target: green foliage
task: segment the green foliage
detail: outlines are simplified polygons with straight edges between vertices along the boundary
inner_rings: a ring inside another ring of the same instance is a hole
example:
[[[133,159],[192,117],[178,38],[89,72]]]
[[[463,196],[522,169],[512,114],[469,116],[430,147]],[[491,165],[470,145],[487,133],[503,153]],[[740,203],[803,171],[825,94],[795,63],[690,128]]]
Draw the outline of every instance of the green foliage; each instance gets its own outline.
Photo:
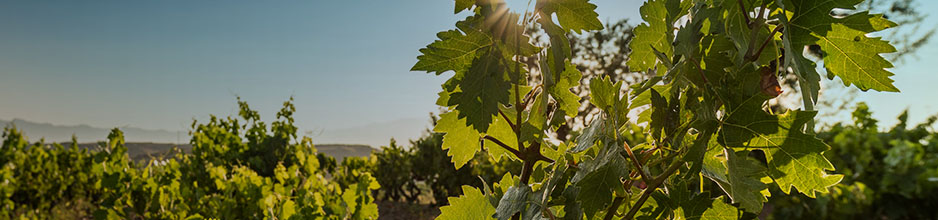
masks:
[[[416,166],[421,166],[419,161],[414,160],[414,153],[410,150],[405,149],[403,146],[399,145],[392,139],[388,146],[383,146],[380,152],[372,152],[376,159],[373,172],[377,181],[381,186],[380,192],[384,192],[384,200],[398,201],[399,199],[404,198],[408,201],[417,201],[420,194],[420,190],[415,179],[414,170]]]
[[[599,30],[603,28],[598,18],[598,14],[594,11],[596,7],[595,5],[588,2],[588,0],[557,0],[553,1],[538,1],[537,6],[541,9],[540,13],[549,17],[552,13],[556,13],[559,22],[565,31],[571,32],[581,33],[582,30]]]
[[[84,216],[96,215],[122,212],[123,210],[109,208],[128,202],[129,187],[127,183],[136,173],[135,166],[127,156],[122,133],[116,129],[112,130],[107,142],[99,143],[98,150],[90,152],[85,149],[79,149],[74,138],[70,147],[66,148],[58,144],[46,144],[41,141],[29,145],[27,138],[14,127],[3,130],[4,141],[0,153],[1,180],[0,197],[0,217],[9,218],[47,219],[54,216],[61,218],[80,218]]]
[[[834,170],[833,165],[821,154],[830,148],[820,140],[800,131],[807,121],[813,118],[815,112],[790,111],[782,115],[770,115],[761,109],[761,103],[756,104],[746,104],[728,113],[721,129],[720,139],[725,146],[733,148],[749,148],[760,149],[765,153],[768,169],[768,175],[772,177],[782,190],[788,193],[793,186],[803,193],[811,197],[815,195],[815,191],[827,193],[827,188],[840,182],[842,175],[828,175],[825,170]],[[727,157],[732,156],[728,152]]]
[[[863,90],[898,91],[889,80],[891,64],[879,55],[895,51],[889,43],[866,35],[896,25],[880,16],[858,11],[843,17],[831,16],[835,8],[852,9],[860,0],[826,2],[753,0],[739,1],[706,1],[653,0],[645,3],[640,10],[644,23],[635,28],[628,65],[653,77],[625,89],[616,77],[590,77],[590,104],[600,111],[574,140],[551,140],[546,134],[564,132],[556,129],[567,122],[563,116],[587,115],[591,112],[571,112],[580,100],[572,98],[569,91],[583,75],[573,68],[567,33],[600,29],[594,5],[584,0],[542,1],[523,16],[510,12],[501,1],[457,1],[456,12],[469,8],[474,14],[456,25],[462,33],[483,35],[488,41],[466,59],[447,63],[446,68],[424,68],[433,55],[454,52],[466,54],[467,45],[453,51],[439,46],[453,31],[440,33],[440,40],[426,46],[413,69],[435,73],[456,72],[443,86],[437,103],[448,110],[433,131],[445,133],[442,146],[458,169],[480,153],[497,160],[507,157],[522,165],[521,173],[508,175],[492,187],[463,188],[464,196],[450,199],[454,204],[441,210],[443,218],[491,213],[498,218],[550,219],[645,218],[730,219],[752,217],[762,212],[764,202],[773,195],[793,193],[792,188],[809,197],[826,196],[845,176],[833,173],[835,166],[823,155],[830,147],[814,136],[813,117],[820,75],[812,68],[817,65],[802,52],[807,47],[818,47],[829,73]],[[806,111],[767,112],[762,106],[779,94],[778,73],[790,72],[800,78]],[[550,38],[532,50],[528,35],[518,29],[541,29]],[[897,158],[916,153],[914,146],[890,151]],[[901,171],[906,166],[902,159],[886,159]],[[770,188],[782,189],[770,194]],[[639,119],[628,120],[635,113]],[[554,24],[554,13],[560,24]]]
[[[100,143],[97,150],[79,150],[74,143],[68,150],[57,144],[47,145],[40,142],[30,145],[22,134],[14,128],[5,129],[3,145],[0,149],[1,181],[0,214],[1,218],[54,219],[66,218],[71,219],[93,218],[98,219],[201,219],[208,217],[228,219],[376,219],[378,211],[370,192],[379,188],[378,182],[366,171],[374,161],[358,160],[346,160],[338,170],[343,173],[331,173],[337,180],[329,182],[320,166],[320,162],[335,164],[333,159],[317,153],[309,138],[298,139],[292,116],[294,109],[292,101],[286,102],[269,129],[257,113],[244,102],[239,102],[241,118],[220,119],[213,116],[206,124],[192,123],[192,154],[177,153],[171,158],[154,158],[144,165],[132,163],[127,155],[122,132],[114,128],[106,143]]]
[[[447,153],[451,158],[457,169],[461,167],[465,164],[481,149],[480,134],[475,130],[468,126],[465,119],[460,119],[457,112],[449,112],[441,115],[439,120],[433,130],[435,132],[445,133],[442,142],[442,147],[445,151],[448,149]]]
[[[893,74],[884,69],[893,67],[891,63],[882,57],[881,53],[897,52],[895,48],[887,42],[877,37],[872,38],[865,35],[897,25],[880,15],[872,15],[865,12],[855,13],[843,18],[835,18],[830,13],[834,8],[847,9],[852,9],[863,0],[841,0],[819,3],[811,1],[791,0],[786,2],[783,8],[793,12],[787,25],[786,35],[792,37],[783,39],[794,48],[800,48],[810,45],[818,45],[824,53],[824,63],[829,72],[842,78],[845,85],[854,84],[862,90],[873,89],[879,91],[898,91],[889,77]],[[802,50],[793,50],[794,53],[801,53]]]
[[[493,207],[478,189],[470,186],[463,186],[462,189],[464,193],[462,196],[453,198],[454,197],[449,198],[450,206],[445,206],[440,209],[442,213],[437,219],[444,220],[448,219],[459,220],[482,219],[493,219],[491,216],[495,214],[495,207]]]
[[[671,46],[669,38],[670,28],[666,19],[668,11],[664,8],[665,0],[655,0],[644,3],[640,8],[640,13],[645,23],[638,26],[633,29],[635,37],[630,44],[632,52],[628,61],[629,68],[639,71],[655,68],[656,58],[655,51],[662,51],[671,52]]]
[[[471,17],[457,24],[460,29],[441,32],[436,35],[441,38],[420,51],[424,54],[418,57],[418,63],[412,67],[412,71],[422,70],[424,71],[440,73],[452,70],[462,70],[468,67],[477,56],[477,51],[484,49],[491,44],[491,39],[476,29],[478,20]]]
[[[484,153],[474,153],[470,163],[457,168],[443,149],[444,134],[428,132],[428,134],[416,140],[411,141],[409,147],[398,145],[393,139],[389,145],[373,153],[376,163],[369,167],[381,186],[379,197],[383,195],[384,200],[399,201],[402,197],[408,202],[415,203],[420,202],[420,196],[432,196],[431,202],[435,205],[447,205],[447,197],[462,194],[462,185],[467,184],[478,187],[483,186],[481,180],[496,180],[511,171],[518,173],[519,167],[507,160],[497,160]],[[434,123],[439,123],[443,120],[432,117]],[[429,192],[421,190],[422,186],[429,188]]]
[[[801,196],[773,197],[770,202],[774,207],[786,207],[777,209],[772,214],[777,219],[801,218],[820,219],[865,218],[894,219],[935,219],[934,207],[938,204],[934,200],[938,194],[938,136],[933,126],[938,116],[929,117],[926,121],[914,126],[907,125],[908,113],[900,115],[898,124],[886,130],[880,130],[867,105],[860,102],[853,113],[854,124],[836,124],[817,135],[832,147],[827,154],[834,166],[844,174],[843,184],[835,185],[829,194],[820,194],[815,200]]]
[[[560,112],[561,111],[570,117],[574,117],[578,112],[580,105],[580,97],[569,90],[580,85],[580,78],[582,74],[576,69],[576,67],[568,62],[564,67],[561,73],[554,77],[552,85],[547,86],[547,91],[552,97],[556,97],[557,104]]]

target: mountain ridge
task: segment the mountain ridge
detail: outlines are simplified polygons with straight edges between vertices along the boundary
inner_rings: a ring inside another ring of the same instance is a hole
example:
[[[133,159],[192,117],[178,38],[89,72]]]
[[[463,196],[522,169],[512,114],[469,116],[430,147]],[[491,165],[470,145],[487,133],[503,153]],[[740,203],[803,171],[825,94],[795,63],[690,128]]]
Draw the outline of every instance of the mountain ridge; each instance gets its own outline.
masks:
[[[0,119],[0,124],[3,128],[14,126],[25,134],[32,141],[37,141],[41,138],[48,142],[71,142],[73,134],[79,141],[79,143],[92,143],[105,140],[111,129],[94,127],[86,124],[72,125],[60,125],[44,122],[37,122],[16,118],[9,120]],[[129,142],[173,143],[176,144],[187,143],[189,138],[188,132],[178,131],[171,131],[160,129],[147,129],[128,126],[118,127],[124,132],[125,140]]]
[[[387,145],[392,137],[401,143],[416,139],[425,134],[429,123],[426,119],[416,118],[402,118],[393,120],[335,129],[322,129],[318,132],[306,131],[305,135],[313,138],[313,143],[317,145],[365,145],[376,149]],[[7,127],[14,125],[26,135],[32,141],[37,141],[41,138],[50,143],[56,142],[61,143],[70,142],[73,135],[77,137],[79,143],[94,143],[105,140],[111,129],[95,127],[84,124],[74,125],[60,125],[44,122],[37,122],[15,118],[11,120],[0,119],[0,126]],[[187,131],[172,131],[160,129],[148,129],[129,126],[118,127],[124,132],[125,142],[146,143],[157,143],[188,144],[190,137]]]

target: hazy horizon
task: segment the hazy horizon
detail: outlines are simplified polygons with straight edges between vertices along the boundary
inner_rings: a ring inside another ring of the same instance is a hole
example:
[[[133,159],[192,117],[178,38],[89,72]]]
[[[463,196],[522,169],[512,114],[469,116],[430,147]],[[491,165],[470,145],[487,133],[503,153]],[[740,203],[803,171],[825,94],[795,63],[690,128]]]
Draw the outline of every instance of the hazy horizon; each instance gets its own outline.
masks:
[[[363,126],[349,127],[315,131],[300,131],[298,135],[312,138],[314,144],[357,144],[368,145],[375,148],[388,145],[391,137],[400,143],[418,139],[420,135],[426,133],[426,128],[430,126],[429,119],[410,118],[371,123]],[[70,142],[73,135],[77,137],[79,143],[90,143],[106,140],[107,135],[112,127],[96,127],[85,124],[67,125],[34,121],[16,118],[10,119],[0,118],[0,127],[7,127],[13,124],[28,137],[30,142],[35,142],[42,138],[48,143],[54,143]],[[178,130],[150,129],[127,125],[116,127],[123,131],[127,142],[141,142],[182,144],[189,143],[189,130]],[[420,132],[408,132],[415,129]]]

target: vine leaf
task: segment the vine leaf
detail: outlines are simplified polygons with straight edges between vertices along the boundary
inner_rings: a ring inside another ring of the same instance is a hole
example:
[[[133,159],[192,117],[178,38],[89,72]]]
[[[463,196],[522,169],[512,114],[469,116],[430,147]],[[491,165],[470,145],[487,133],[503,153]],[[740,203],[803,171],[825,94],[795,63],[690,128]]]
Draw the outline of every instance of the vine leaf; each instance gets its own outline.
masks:
[[[496,117],[494,123],[489,128],[486,134],[497,139],[511,148],[518,149],[517,144],[517,137],[511,127],[506,120],[500,117]],[[487,152],[496,162],[501,160],[502,157],[506,157],[514,159],[518,159],[512,153],[490,140],[486,139],[483,143]]]
[[[765,184],[761,181],[766,177],[765,168],[758,164],[758,162],[748,157],[748,151],[734,152],[728,150],[725,154],[727,158],[727,164],[729,184],[724,189],[730,197],[734,203],[739,203],[742,208],[754,213],[760,213],[769,193]]]
[[[599,30],[604,29],[595,10],[597,6],[587,1],[589,0],[538,0],[538,6],[542,12],[548,15],[556,12],[558,21],[565,31],[572,31],[580,34],[582,30]]]
[[[541,142],[545,137],[544,129],[547,128],[549,122],[547,117],[548,113],[547,109],[548,105],[548,94],[544,93],[538,93],[533,99],[531,104],[530,110],[526,112],[528,114],[523,116],[524,120],[520,128],[521,132],[521,141],[527,143]],[[541,149],[549,149],[549,147]]]
[[[505,193],[500,200],[496,209],[496,215],[499,220],[503,220],[511,218],[511,216],[523,210],[524,207],[532,193],[531,187],[526,184],[518,184],[507,189]]]
[[[653,86],[649,89],[637,94],[636,94],[634,89],[632,93],[633,98],[628,108],[630,110],[638,109],[639,113],[636,122],[637,123],[651,122],[651,115],[653,111],[650,107],[652,103],[652,96],[650,90],[653,90],[663,97],[670,97],[671,87],[670,83],[665,85],[657,85]],[[649,106],[649,108],[639,108],[644,106]]]
[[[480,132],[486,131],[492,121],[492,117],[498,113],[498,108],[499,104],[508,104],[510,100],[511,83],[508,78],[507,69],[502,62],[502,57],[500,53],[496,51],[487,51],[483,55],[472,62],[471,66],[465,76],[459,82],[459,90],[451,94],[448,103],[451,106],[455,105],[455,109],[458,110],[460,118],[467,118],[466,122]]]
[[[454,14],[458,13],[464,10],[469,9],[472,7],[475,2],[475,0],[455,0],[455,7]]]
[[[547,89],[549,94],[557,101],[560,110],[562,110],[568,117],[575,117],[578,113],[580,105],[580,97],[578,96],[569,89],[579,86],[580,79],[582,75],[576,68],[576,66],[567,61],[564,70],[559,75],[555,76],[554,84]]]
[[[561,72],[565,67],[565,61],[567,58],[572,56],[572,51],[570,44],[569,39],[566,35],[566,31],[561,27],[553,23],[550,16],[548,15],[538,19],[538,21],[550,39],[550,45],[547,55],[547,59],[543,59],[543,62],[548,63],[541,66],[545,66],[549,67],[543,69],[549,70],[545,73],[555,75],[553,72]],[[547,78],[554,81],[555,81],[556,76]],[[549,84],[555,82],[548,81]]]
[[[620,148],[610,145],[604,153],[600,154],[594,159],[584,164],[571,180],[579,189],[578,199],[586,216],[591,216],[611,203],[614,196],[614,189],[617,187],[622,188],[622,183],[619,178],[628,176],[628,167],[626,161],[618,152]]]
[[[752,213],[760,213],[769,193],[763,180],[770,181],[767,176],[765,167],[758,164],[758,162],[748,157],[749,151],[745,151],[735,152],[731,149],[727,149],[717,146],[710,152],[707,173],[709,178],[718,184],[721,188],[731,199],[735,203],[740,204],[740,207]]]
[[[479,138],[481,134],[471,127],[466,124],[466,119],[458,117],[459,111],[453,111],[447,113],[441,114],[433,131],[436,132],[446,133],[443,137],[442,149],[447,150],[447,155],[451,157],[456,169],[460,168],[476,155],[474,154],[480,151],[481,147]]]
[[[683,202],[679,208],[675,210],[675,214],[689,220],[704,219],[722,219],[731,220],[740,219],[739,213],[736,208],[723,202],[721,197],[714,198],[710,198],[704,194],[698,194],[691,200]]]
[[[421,55],[417,56],[418,61],[411,69],[411,71],[425,71],[438,74],[448,71],[464,72],[470,65],[477,56],[477,51],[492,45],[493,41],[491,37],[487,35],[479,29],[481,21],[481,16],[471,16],[456,24],[458,30],[452,30],[440,32],[437,35],[439,39],[430,44],[425,48],[420,49]],[[459,7],[459,1],[457,1],[457,10]]]
[[[787,26],[790,30],[791,37],[783,38],[791,41],[792,50],[797,53],[805,46],[818,44],[824,53],[824,64],[828,71],[840,77],[846,86],[853,84],[858,88],[865,91],[869,89],[896,92],[900,91],[893,85],[893,80],[888,78],[894,74],[884,69],[894,67],[891,63],[882,57],[881,53],[897,52],[892,45],[878,37],[868,37],[867,34],[893,27],[898,25],[878,15],[872,15],[866,12],[856,13],[843,18],[836,18],[831,15],[831,11],[836,8],[845,9],[853,9],[861,0],[834,0],[819,2],[808,0],[793,0],[785,2],[792,14]]]
[[[655,50],[661,51],[670,57],[672,53],[671,39],[669,39],[667,31],[671,31],[669,23],[667,21],[668,11],[665,5],[665,0],[651,0],[644,3],[640,8],[640,12],[642,19],[646,22],[634,28],[633,33],[635,37],[628,45],[632,50],[627,63],[630,68],[637,71],[643,71],[654,68],[657,60]]]
[[[784,192],[789,193],[792,186],[811,198],[815,197],[815,192],[827,193],[829,187],[839,183],[843,176],[829,174],[825,171],[833,171],[835,167],[821,154],[830,147],[814,136],[801,131],[807,122],[812,119],[817,112],[791,111],[781,115],[770,115],[761,109],[762,99],[753,97],[729,113],[724,120],[721,130],[720,139],[725,146],[736,148],[748,148],[761,150],[765,153],[768,165],[768,174]]]
[[[524,34],[524,26],[520,25],[522,19],[518,13],[505,13],[509,10],[504,2],[500,1],[490,1],[486,3],[480,3],[480,15],[485,18],[480,28],[499,42],[503,50],[511,54],[523,56],[530,56],[539,52],[540,48],[532,45],[529,37]]]
[[[576,138],[576,146],[569,151],[576,153],[584,151],[594,146],[596,140],[600,138],[603,133],[605,129],[603,117],[597,117],[591,122],[589,126],[585,128],[582,134]]]
[[[598,77],[591,79],[589,87],[590,87],[590,95],[592,104],[612,115],[617,112],[614,108],[619,106],[619,91],[621,90],[622,80],[613,84],[609,77],[607,76],[601,78]]]
[[[751,16],[750,13],[754,13],[756,7],[760,6],[763,0],[754,1],[742,0],[747,7],[745,13],[740,7],[737,1],[724,1],[722,7],[725,14],[722,18],[725,19],[724,25],[726,36],[731,39],[737,50],[738,57],[736,56],[737,61],[742,61],[747,56],[746,52],[750,50],[755,51],[759,48],[749,48],[749,42],[756,41],[761,43],[764,39],[771,37],[778,40],[778,36],[769,36],[772,27],[770,25],[768,28],[762,27],[755,29],[751,29],[752,27],[746,23],[745,16]],[[758,57],[757,65],[766,65],[779,57],[777,45],[770,42]],[[752,36],[753,31],[758,32]],[[757,47],[760,45],[751,45]]]
[[[450,205],[439,208],[441,213],[436,219],[439,220],[448,220],[450,219],[467,220],[495,219],[491,217],[496,213],[496,209],[492,205],[484,196],[481,191],[471,186],[463,185],[462,188],[464,195],[457,197],[449,197],[448,200]]]

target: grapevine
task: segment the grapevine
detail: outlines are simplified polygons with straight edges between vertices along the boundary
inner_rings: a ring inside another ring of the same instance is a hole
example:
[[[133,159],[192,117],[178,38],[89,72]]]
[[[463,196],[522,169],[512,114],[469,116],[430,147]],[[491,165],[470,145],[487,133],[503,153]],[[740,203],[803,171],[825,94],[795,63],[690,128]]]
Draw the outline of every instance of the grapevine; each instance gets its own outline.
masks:
[[[897,25],[880,15],[854,10],[861,0],[810,1],[798,0],[649,0],[639,9],[644,22],[634,29],[628,63],[632,71],[644,72],[653,77],[628,87],[608,77],[589,80],[589,100],[582,100],[570,90],[579,84],[582,75],[574,66],[567,34],[602,29],[595,6],[587,0],[539,0],[523,14],[514,13],[500,0],[455,0],[455,13],[466,11],[471,15],[456,24],[456,29],[437,33],[438,39],[422,49],[412,70],[438,74],[453,72],[442,87],[437,104],[447,109],[433,129],[444,134],[442,145],[457,169],[465,165],[479,151],[496,160],[510,160],[523,165],[520,174],[510,174],[481,188],[463,186],[463,196],[450,198],[438,219],[464,219],[470,215],[481,219],[562,219],[705,218],[735,219],[760,214],[773,186],[785,194],[800,193],[811,198],[824,193],[844,179],[822,153],[831,148],[814,135],[815,104],[818,100],[820,75],[816,66],[822,63],[828,75],[863,90],[899,92],[890,79],[892,64],[880,55],[897,51],[889,42],[868,35]],[[780,95],[779,76],[796,75],[804,109],[773,112],[766,111],[766,101]],[[581,104],[593,105],[602,111],[573,140],[561,141],[550,138],[557,128],[576,115]],[[527,29],[542,31],[550,39],[545,42],[533,42]],[[644,134],[646,140],[627,140],[634,133]],[[833,16],[834,11],[851,11],[846,16]]]

